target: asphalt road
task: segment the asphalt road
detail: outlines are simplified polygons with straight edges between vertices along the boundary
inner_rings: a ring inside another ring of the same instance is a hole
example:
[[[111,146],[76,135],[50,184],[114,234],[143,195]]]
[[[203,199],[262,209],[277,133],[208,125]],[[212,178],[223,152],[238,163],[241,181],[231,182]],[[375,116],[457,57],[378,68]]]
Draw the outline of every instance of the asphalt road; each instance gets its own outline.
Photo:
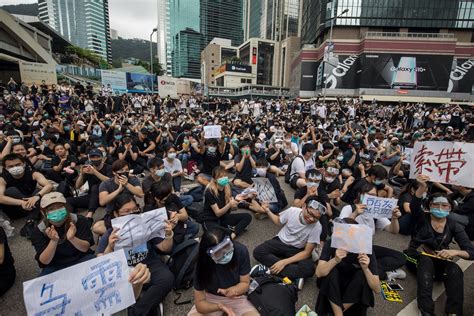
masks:
[[[22,282],[32,279],[38,275],[40,270],[34,258],[34,250],[30,242],[18,234],[24,222],[20,220],[14,222],[15,234],[9,241],[14,258],[17,271],[17,279],[13,288],[0,298],[0,315],[13,316],[26,315],[22,291]],[[404,309],[404,315],[418,315],[411,302],[416,299],[416,276],[407,271],[407,278],[399,282],[405,290],[401,292],[403,303],[396,303],[385,301],[380,294],[375,295],[375,307],[369,310],[369,315],[396,315]],[[254,219],[247,230],[238,240],[248,246],[250,254],[256,246],[264,241],[273,237],[279,230],[268,219],[260,220]],[[468,264],[465,272],[464,285],[464,315],[474,315],[474,300],[470,299],[474,294],[474,267]],[[377,232],[374,240],[375,244],[392,248],[400,251],[406,248],[409,242],[409,237],[383,232]],[[303,290],[299,292],[297,308],[307,304],[310,308],[314,308],[318,292],[314,277],[306,280]],[[172,292],[168,296],[165,302],[165,315],[186,315],[191,308],[191,304],[179,306],[174,305],[173,301],[177,296]],[[441,290],[441,295],[436,301],[437,316],[443,314],[446,297]],[[294,191],[280,178],[282,186],[291,205]],[[192,298],[192,290],[184,291],[181,299]],[[96,213],[96,218],[101,218],[103,212]],[[256,261],[251,258],[252,264]],[[120,313],[121,316],[127,313]]]

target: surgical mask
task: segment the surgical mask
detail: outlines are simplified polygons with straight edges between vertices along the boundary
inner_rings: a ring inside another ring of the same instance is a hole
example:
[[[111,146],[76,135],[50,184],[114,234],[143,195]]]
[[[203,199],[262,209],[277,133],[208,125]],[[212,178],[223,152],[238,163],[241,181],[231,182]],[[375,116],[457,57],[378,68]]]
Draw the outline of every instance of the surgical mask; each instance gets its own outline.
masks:
[[[172,160],[176,158],[176,153],[169,153],[167,156],[168,158]]]
[[[267,172],[267,168],[257,168],[256,171],[257,175],[261,177],[265,177]]]
[[[60,209],[47,213],[47,219],[52,222],[56,223],[61,222],[67,217],[68,213],[65,207]]]
[[[218,264],[224,265],[227,264],[231,261],[233,257],[234,249],[233,249],[228,252],[222,257],[215,262]]]
[[[382,180],[377,179],[373,181],[374,185],[378,186],[379,185],[383,184],[383,180]]]
[[[24,172],[25,168],[24,166],[17,166],[7,169],[9,173],[13,176],[18,176],[22,174]]]
[[[159,169],[155,171],[155,175],[159,177],[163,177],[165,175],[166,171],[163,167],[162,169]]]
[[[215,153],[216,151],[216,147],[208,147],[208,152],[211,153]]]
[[[430,212],[434,217],[439,218],[444,218],[448,216],[449,215],[449,211],[444,211],[438,208],[430,208]]]
[[[261,149],[262,148],[262,144],[260,143],[256,143],[255,146],[256,149]]]
[[[114,135],[114,138],[117,140],[121,140],[122,139],[122,135],[120,134],[116,134],[118,135]]]
[[[330,183],[334,182],[335,178],[333,177],[325,177],[325,181],[328,183]]]
[[[345,157],[341,155],[337,157],[338,162],[339,161],[342,161],[344,158]]]
[[[217,184],[221,186],[225,186],[229,184],[229,180],[227,176],[223,177],[222,177],[218,179],[217,180]]]
[[[318,188],[319,186],[319,182],[308,182],[307,185],[307,187],[313,187]]]
[[[283,145],[281,144],[277,144],[274,146],[278,149],[282,149]]]

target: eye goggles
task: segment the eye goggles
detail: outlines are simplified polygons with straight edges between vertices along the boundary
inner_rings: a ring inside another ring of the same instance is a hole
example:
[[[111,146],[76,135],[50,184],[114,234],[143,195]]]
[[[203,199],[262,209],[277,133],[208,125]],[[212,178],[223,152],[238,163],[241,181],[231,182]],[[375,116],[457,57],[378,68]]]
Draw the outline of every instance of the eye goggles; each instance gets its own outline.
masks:
[[[211,257],[214,262],[216,262],[223,257],[228,253],[234,249],[234,246],[230,237],[225,237],[220,243],[212,247],[207,250],[207,254]]]
[[[337,175],[335,176],[339,175],[339,169],[337,168],[331,167],[327,167],[326,170],[327,173],[333,175]]]
[[[316,210],[318,210],[320,213],[322,215],[326,214],[327,208],[323,205],[317,201],[315,200],[311,200],[307,205],[308,210],[310,208]]]

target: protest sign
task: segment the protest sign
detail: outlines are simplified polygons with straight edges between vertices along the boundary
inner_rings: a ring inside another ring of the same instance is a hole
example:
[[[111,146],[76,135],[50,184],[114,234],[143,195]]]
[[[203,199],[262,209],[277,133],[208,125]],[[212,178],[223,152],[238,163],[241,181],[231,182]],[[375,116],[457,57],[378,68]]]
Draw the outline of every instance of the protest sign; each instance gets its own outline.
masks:
[[[209,126],[204,126],[204,133],[205,133],[204,137],[205,139],[216,138],[221,138],[221,126],[219,125],[213,125]]]
[[[372,237],[373,231],[369,226],[360,224],[357,225],[353,224],[348,224],[334,222],[333,234],[331,238],[331,247],[343,249],[351,253],[357,253],[372,254]]]
[[[410,178],[416,178],[417,175],[422,174],[430,177],[430,181],[465,186],[470,188],[474,188],[474,177],[470,174],[474,167],[474,144],[470,143],[435,141],[428,141],[426,142],[416,142],[411,157],[410,174]]]
[[[393,209],[397,206],[398,199],[388,198],[383,198],[366,194],[364,194],[361,203],[366,205],[367,207],[363,213],[375,218],[391,218]]]
[[[269,179],[267,178],[252,178],[252,180],[255,185],[255,187],[257,191],[257,195],[260,201],[263,202],[273,203],[274,202],[278,202],[278,200],[274,189]]]
[[[95,315],[109,315],[120,311],[134,304],[135,300],[132,285],[128,282],[129,268],[123,251],[116,251],[107,255],[96,258],[23,283],[23,294],[27,315],[72,315],[76,316]]]
[[[166,219],[167,221],[167,215],[165,207],[158,209],[143,213],[124,216],[112,219],[112,228],[118,228],[119,239],[115,245],[115,249],[120,249],[124,248],[129,249],[141,245],[154,238],[159,237],[163,238],[165,234],[164,229]]]

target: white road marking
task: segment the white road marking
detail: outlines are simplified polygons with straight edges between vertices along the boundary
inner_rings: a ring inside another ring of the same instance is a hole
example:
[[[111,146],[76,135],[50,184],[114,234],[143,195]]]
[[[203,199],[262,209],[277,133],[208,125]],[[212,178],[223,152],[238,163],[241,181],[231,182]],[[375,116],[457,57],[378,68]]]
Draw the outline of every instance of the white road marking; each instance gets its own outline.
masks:
[[[411,316],[418,315],[417,299],[414,299],[397,314],[397,316]],[[435,282],[433,288],[433,300],[435,301],[443,294],[445,290],[444,285],[442,282]],[[468,261],[463,259],[459,259],[457,262],[458,266],[459,265],[463,272],[469,268],[473,262],[474,261]]]

